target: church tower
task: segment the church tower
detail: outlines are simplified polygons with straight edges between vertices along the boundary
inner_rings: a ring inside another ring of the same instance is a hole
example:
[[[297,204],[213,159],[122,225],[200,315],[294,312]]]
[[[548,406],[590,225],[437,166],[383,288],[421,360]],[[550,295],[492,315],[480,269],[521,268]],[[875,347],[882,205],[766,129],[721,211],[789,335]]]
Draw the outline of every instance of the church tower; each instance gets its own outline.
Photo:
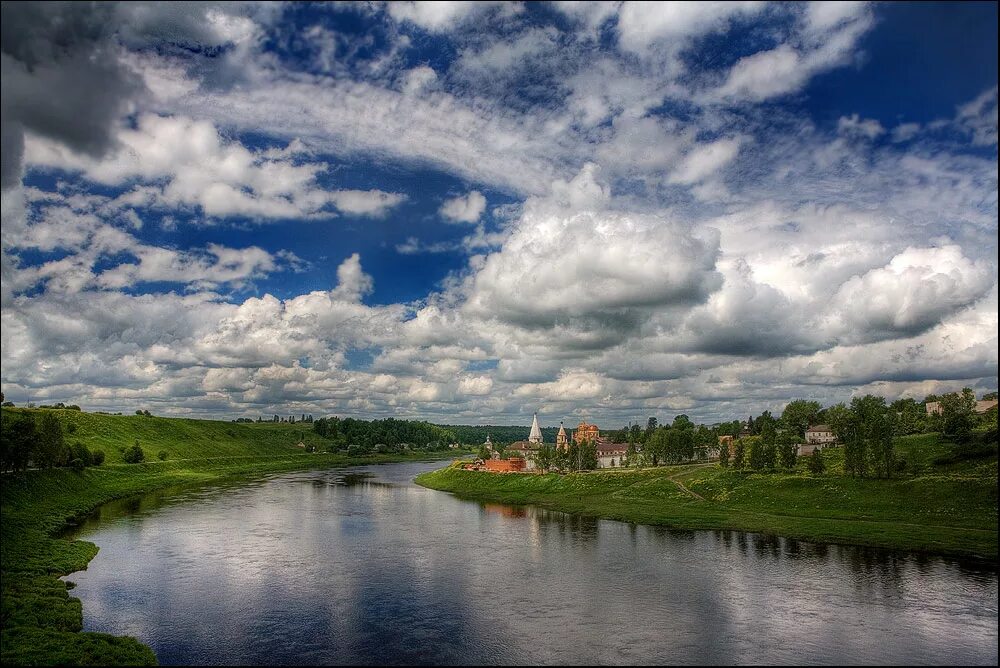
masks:
[[[560,423],[560,428],[556,438],[556,448],[560,450],[568,450],[568,440],[566,432],[563,425],[562,420]]]
[[[542,437],[537,418],[537,413],[535,413],[533,419],[528,439],[528,443],[538,444],[542,444]]]

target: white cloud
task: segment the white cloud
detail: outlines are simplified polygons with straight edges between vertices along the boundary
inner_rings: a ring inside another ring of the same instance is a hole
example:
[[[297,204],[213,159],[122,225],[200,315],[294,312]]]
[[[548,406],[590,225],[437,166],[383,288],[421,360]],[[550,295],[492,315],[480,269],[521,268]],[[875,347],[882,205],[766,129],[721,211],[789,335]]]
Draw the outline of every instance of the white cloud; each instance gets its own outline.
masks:
[[[873,140],[885,133],[885,130],[879,121],[872,119],[861,119],[858,114],[853,114],[849,117],[839,117],[837,127],[838,133],[844,136],[851,137],[861,137]]]
[[[121,185],[140,179],[152,185],[137,188],[143,195],[141,203],[172,207],[199,207],[207,216],[222,217],[238,215],[254,218],[286,218],[333,215],[332,206],[348,214],[379,216],[406,199],[402,194],[359,190],[326,191],[317,184],[316,176],[327,168],[324,163],[299,163],[296,157],[302,150],[302,142],[292,142],[284,151],[251,151],[238,142],[223,138],[212,123],[177,116],[169,117],[145,114],[138,118],[137,128],[121,128],[116,136],[121,147],[112,157],[101,160],[73,153],[58,143],[31,137],[26,145],[26,161],[30,167],[79,171],[87,178],[100,184]]]
[[[701,182],[733,161],[740,150],[741,140],[736,138],[734,139],[721,139],[709,144],[694,147],[684,158],[681,164],[669,177],[670,183],[691,184]]]
[[[449,221],[459,223],[474,223],[479,220],[486,208],[486,198],[479,192],[474,190],[463,196],[459,196],[445,201],[440,209],[440,214]]]
[[[993,88],[985,91],[976,98],[958,109],[957,119],[963,128],[970,133],[974,144],[984,146],[996,146],[998,141],[998,89],[995,85]]]
[[[411,22],[430,32],[445,32],[453,29],[463,23],[480,14],[504,3],[477,1],[445,0],[435,0],[433,1],[400,1],[387,3],[386,7],[388,12],[395,20]]]
[[[682,39],[725,28],[731,18],[741,15],[747,15],[763,10],[764,2],[672,2],[666,3],[624,2],[621,7],[618,24],[620,44],[626,50],[640,53],[659,41],[674,42],[671,46],[676,49],[683,45]]]

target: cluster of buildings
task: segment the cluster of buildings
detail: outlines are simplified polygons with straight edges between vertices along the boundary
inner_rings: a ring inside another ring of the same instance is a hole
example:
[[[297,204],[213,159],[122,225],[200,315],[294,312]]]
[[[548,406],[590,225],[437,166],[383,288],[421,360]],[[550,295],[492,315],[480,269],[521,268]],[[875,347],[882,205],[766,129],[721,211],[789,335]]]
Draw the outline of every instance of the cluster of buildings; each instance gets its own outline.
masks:
[[[527,440],[518,441],[505,448],[506,453],[514,453],[506,459],[501,459],[499,449],[495,448],[488,435],[484,444],[493,454],[492,458],[476,464],[467,465],[466,468],[496,472],[532,471],[536,469],[535,455],[543,446],[543,439],[536,412],[534,416]],[[614,468],[623,466],[628,447],[628,443],[614,443],[610,439],[601,436],[599,427],[595,424],[581,422],[572,434],[572,442],[578,445],[586,442],[594,444],[596,451],[598,468]],[[556,450],[567,451],[570,447],[570,436],[561,422],[555,444]]]

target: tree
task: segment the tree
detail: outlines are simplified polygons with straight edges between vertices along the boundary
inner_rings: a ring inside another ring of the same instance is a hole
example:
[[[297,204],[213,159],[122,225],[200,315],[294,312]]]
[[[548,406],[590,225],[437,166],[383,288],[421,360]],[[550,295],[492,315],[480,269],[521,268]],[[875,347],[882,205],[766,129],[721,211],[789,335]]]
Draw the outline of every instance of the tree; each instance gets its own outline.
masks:
[[[656,417],[650,416],[647,421],[646,431],[648,435],[655,430],[658,425],[658,421]]]
[[[0,420],[0,457],[3,471],[14,471],[26,469],[30,461],[34,458],[37,445],[37,432],[35,420],[30,414],[18,414],[3,410]]]
[[[484,444],[480,446],[478,453],[478,458],[484,461],[489,459],[492,457],[492,453],[488,447]]]
[[[766,453],[767,447],[761,436],[751,436],[744,440],[748,441],[747,446],[749,450],[749,464],[750,468],[756,471],[761,471],[767,468],[767,457]]]
[[[36,460],[37,465],[43,467],[63,466],[69,462],[68,451],[65,444],[61,426],[54,413],[47,411],[42,415],[38,425]]]
[[[729,446],[728,442],[720,443],[719,450],[719,465],[723,468],[727,468],[729,464],[730,455],[729,450]]]
[[[745,465],[746,447],[745,439],[742,438],[735,441],[734,451],[732,459],[733,468],[739,470],[743,469]]]
[[[789,470],[795,467],[798,452],[797,439],[792,431],[785,431],[777,436],[777,448],[780,461],[782,467]]]
[[[543,444],[532,456],[534,460],[536,467],[540,469],[543,473],[548,471],[556,460],[556,454],[555,450],[551,445]]]
[[[813,452],[808,461],[808,467],[811,473],[815,475],[819,475],[823,473],[825,469],[825,464],[821,449],[817,448]]]
[[[123,452],[123,462],[132,464],[144,462],[145,457],[144,453],[137,438],[135,443]]]
[[[851,420],[851,414],[849,409],[841,402],[822,411],[818,419],[828,424],[836,437],[843,444],[848,436],[849,425]]]
[[[639,454],[635,443],[630,441],[628,444],[624,461],[624,466],[638,466],[640,462]]]
[[[660,460],[666,458],[667,454],[667,439],[666,434],[668,430],[660,426],[650,435],[644,448],[644,453],[650,458],[652,466],[657,466]]]
[[[693,429],[694,425],[686,414],[681,414],[676,416],[671,426],[672,429]]]
[[[971,441],[973,418],[976,403],[975,396],[970,388],[964,388],[961,393],[953,393],[942,396],[940,400],[941,408],[941,429],[944,435],[959,444],[966,444]]]
[[[783,412],[780,421],[785,428],[793,431],[798,438],[803,438],[806,429],[811,425],[816,423],[816,419],[822,407],[817,401],[795,400],[788,403]]]
[[[852,398],[850,411],[851,417],[844,445],[845,470],[856,476],[864,476],[870,468],[879,477],[889,477],[894,469],[895,461],[893,446],[893,438],[895,415],[886,405],[885,398],[869,394],[862,397]]]

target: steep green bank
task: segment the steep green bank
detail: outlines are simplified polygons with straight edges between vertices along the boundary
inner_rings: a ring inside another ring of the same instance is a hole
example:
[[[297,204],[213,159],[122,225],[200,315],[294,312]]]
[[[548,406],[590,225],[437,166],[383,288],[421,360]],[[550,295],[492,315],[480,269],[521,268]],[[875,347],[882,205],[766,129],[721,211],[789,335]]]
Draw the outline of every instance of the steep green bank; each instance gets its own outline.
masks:
[[[861,479],[844,476],[838,451],[828,451],[829,474],[811,477],[801,468],[793,472],[756,474],[730,471],[713,464],[565,474],[493,474],[450,467],[418,476],[418,484],[473,500],[517,504],[530,504],[565,512],[586,514],[631,522],[689,529],[730,529],[786,536],[813,541],[863,545],[997,560],[997,460],[995,451],[988,457],[965,462],[934,464],[950,449],[933,435],[899,439],[896,450],[908,459],[914,472],[885,480]]]
[[[108,501],[177,485],[202,484],[233,477],[253,477],[285,471],[452,456],[452,453],[387,455],[353,458],[336,454],[307,454],[296,443],[320,445],[320,441],[305,425],[253,424],[129,416],[111,416],[58,410],[69,440],[77,439],[91,448],[105,449],[109,461],[120,461],[119,447],[132,444],[137,437],[148,458],[165,449],[170,458],[139,464],[108,464],[78,472],[63,468],[3,475],[0,533],[0,567],[3,583],[0,597],[0,657],[4,664],[38,665],[69,664],[155,664],[153,652],[135,639],[82,632],[81,602],[69,596],[66,584],[57,577],[83,569],[98,551],[91,542],[66,540],[56,537],[65,527]]]

